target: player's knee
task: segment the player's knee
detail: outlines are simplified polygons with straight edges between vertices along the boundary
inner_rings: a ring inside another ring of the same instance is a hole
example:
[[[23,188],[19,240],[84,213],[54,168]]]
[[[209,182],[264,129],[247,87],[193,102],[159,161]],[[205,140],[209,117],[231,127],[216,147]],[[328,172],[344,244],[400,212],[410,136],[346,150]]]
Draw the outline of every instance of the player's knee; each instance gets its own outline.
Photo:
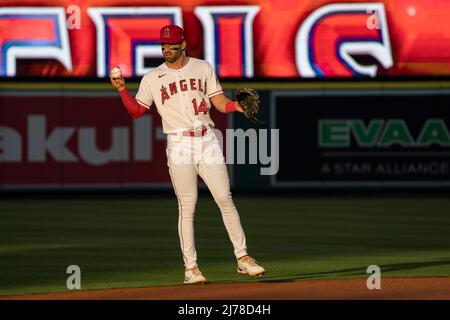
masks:
[[[215,197],[215,200],[219,207],[226,206],[234,206],[233,201],[231,195],[232,194],[220,194]]]
[[[179,204],[181,204],[183,206],[195,206],[197,202],[197,199],[198,197],[196,193],[194,194],[185,194],[179,195]]]

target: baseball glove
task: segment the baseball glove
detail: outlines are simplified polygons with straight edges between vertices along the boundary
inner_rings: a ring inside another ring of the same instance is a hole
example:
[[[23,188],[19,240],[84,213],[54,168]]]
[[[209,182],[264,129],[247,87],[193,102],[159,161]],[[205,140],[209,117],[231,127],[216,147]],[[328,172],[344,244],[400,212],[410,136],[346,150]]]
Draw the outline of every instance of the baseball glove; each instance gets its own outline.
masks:
[[[254,125],[262,122],[257,119],[256,116],[258,114],[260,107],[260,99],[257,93],[254,89],[250,88],[239,88],[234,92],[235,98],[239,105],[244,111],[243,113],[246,118]]]

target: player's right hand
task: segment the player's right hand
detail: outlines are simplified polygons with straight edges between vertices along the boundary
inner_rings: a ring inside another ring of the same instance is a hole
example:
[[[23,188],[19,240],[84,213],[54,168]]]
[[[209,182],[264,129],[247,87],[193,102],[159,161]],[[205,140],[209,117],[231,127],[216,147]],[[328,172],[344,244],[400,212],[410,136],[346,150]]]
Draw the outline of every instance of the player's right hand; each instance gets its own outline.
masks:
[[[110,75],[110,78],[112,85],[120,91],[124,90],[126,88],[125,83],[125,81],[123,77],[117,78],[112,78]]]

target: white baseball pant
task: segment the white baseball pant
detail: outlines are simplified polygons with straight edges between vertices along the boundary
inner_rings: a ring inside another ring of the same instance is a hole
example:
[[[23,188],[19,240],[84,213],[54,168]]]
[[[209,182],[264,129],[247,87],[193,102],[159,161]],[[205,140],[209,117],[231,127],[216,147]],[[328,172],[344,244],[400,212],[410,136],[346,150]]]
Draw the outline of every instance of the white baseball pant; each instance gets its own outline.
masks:
[[[228,174],[220,143],[213,129],[208,128],[204,136],[193,137],[167,134],[167,153],[169,172],[178,202],[179,217],[178,222],[178,229],[181,249],[186,270],[197,265],[197,257],[194,234],[194,219],[197,200],[197,174],[201,177],[209,189],[215,201],[220,209],[223,221],[230,239],[233,245],[236,258],[247,255],[246,239],[237,210],[234,204],[231,194]]]

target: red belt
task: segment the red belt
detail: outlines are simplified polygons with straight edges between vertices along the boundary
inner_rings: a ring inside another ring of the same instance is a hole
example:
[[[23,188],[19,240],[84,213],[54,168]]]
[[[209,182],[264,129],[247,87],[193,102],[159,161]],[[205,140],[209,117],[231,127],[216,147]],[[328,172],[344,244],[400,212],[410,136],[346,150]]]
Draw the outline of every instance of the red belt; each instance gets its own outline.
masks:
[[[182,132],[183,137],[184,136],[191,137],[195,137],[204,136],[208,129],[208,127],[201,127],[203,128],[195,131],[186,131]],[[177,135],[177,133],[168,133],[172,135]]]

